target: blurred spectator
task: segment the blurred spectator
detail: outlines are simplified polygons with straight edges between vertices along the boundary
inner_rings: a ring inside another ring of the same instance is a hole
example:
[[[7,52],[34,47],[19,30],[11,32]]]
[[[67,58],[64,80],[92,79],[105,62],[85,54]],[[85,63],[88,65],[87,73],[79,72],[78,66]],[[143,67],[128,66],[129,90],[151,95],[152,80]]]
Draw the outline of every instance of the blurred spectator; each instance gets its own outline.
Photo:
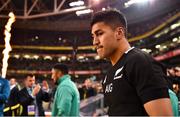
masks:
[[[179,101],[180,101],[180,90],[179,86],[180,88],[179,84],[174,84],[173,86],[174,92],[175,92],[177,96]]]
[[[47,81],[45,80],[42,81],[42,86],[41,86],[43,91],[50,92],[49,86]],[[43,107],[45,111],[49,111],[50,107],[50,101],[46,102],[47,101],[43,101]]]
[[[35,84],[35,76],[30,74],[25,78],[25,87],[20,91],[19,96],[20,103],[22,104],[23,108],[22,116],[45,116],[44,110],[42,106],[42,101],[48,101],[50,100],[50,96],[48,92],[42,90],[40,85],[39,84]]]
[[[179,87],[180,81],[180,68],[178,67],[174,67],[167,70],[167,72],[169,74],[167,74],[169,78],[170,79],[171,79],[173,86],[173,90],[176,94],[178,98],[179,101],[180,99],[180,91]]]
[[[10,95],[8,99],[8,101],[5,105],[5,109],[3,110],[6,110],[4,113],[5,116],[16,116],[20,115],[20,110],[19,112],[20,106],[18,102],[18,99],[19,89],[15,78],[11,78],[9,82],[10,82]]]
[[[103,93],[102,83],[100,82],[95,82],[97,83],[93,83],[96,85],[94,87],[96,90],[97,95],[99,93]]]
[[[0,77],[0,116],[3,116],[3,111],[4,105],[7,101],[10,93],[10,86],[8,80],[4,79],[5,78]]]
[[[175,84],[180,84],[180,68],[178,67],[175,67],[171,68],[167,70],[167,74],[171,79],[174,85]]]
[[[175,76],[180,77],[180,67],[176,67],[174,68]]]
[[[92,87],[92,81],[90,79],[86,79],[83,86],[78,89],[80,94],[80,98],[81,100],[84,99],[88,98],[92,96],[94,96],[98,93],[96,93],[96,89]]]

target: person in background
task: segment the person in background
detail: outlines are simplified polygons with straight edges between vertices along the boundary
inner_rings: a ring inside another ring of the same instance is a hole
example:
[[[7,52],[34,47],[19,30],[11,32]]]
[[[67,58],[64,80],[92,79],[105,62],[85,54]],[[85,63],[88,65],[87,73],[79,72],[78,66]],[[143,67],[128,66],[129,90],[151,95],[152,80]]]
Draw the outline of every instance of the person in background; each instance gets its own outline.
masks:
[[[90,79],[86,79],[84,82],[84,83],[82,87],[78,89],[80,93],[80,98],[81,100],[84,99],[88,98],[92,96],[95,96],[97,94],[95,88],[92,87],[92,81]]]
[[[41,89],[44,91],[49,92],[51,98],[51,92],[49,88],[48,82],[45,80],[42,81]],[[50,101],[52,100],[50,100],[47,102],[43,101],[43,107],[45,111],[49,111],[50,107]]]
[[[103,81],[104,98],[105,104],[108,108],[108,115],[113,116],[136,116],[148,116],[146,115],[153,116],[173,116],[172,106],[169,98],[168,87],[164,77],[164,74],[161,68],[153,58],[147,54],[136,48],[131,47],[127,39],[127,22],[125,17],[120,11],[113,9],[108,9],[106,10],[97,12],[93,16],[91,23],[91,31],[93,39],[93,44],[96,48],[98,55],[102,58],[106,58],[111,60],[112,67],[109,71],[105,77]]]
[[[47,89],[46,87],[47,91],[42,90],[40,85],[39,84],[35,84],[35,76],[31,74],[28,74],[25,79],[25,86],[24,88],[20,90],[19,95],[19,100],[20,104],[24,107],[23,108],[22,116],[45,116],[44,110],[42,106],[42,101],[46,101],[46,102],[50,100],[50,96],[48,92],[48,86]]]
[[[8,80],[7,81],[4,77],[3,79],[0,75],[0,116],[3,116],[3,111],[5,103],[7,103],[9,95],[10,95],[10,86]]]
[[[19,89],[17,85],[16,79],[14,78],[12,78],[9,80],[10,84],[10,95],[8,99],[8,101],[5,105],[4,114],[4,116],[16,116],[20,115],[20,111],[17,110],[21,108],[20,107],[18,100]]]
[[[71,79],[71,77],[68,73],[68,67],[64,64],[56,64],[52,69],[52,78],[54,83],[58,85],[55,93],[53,105],[52,110],[52,116],[79,116],[79,113],[80,99],[78,90],[75,84]]]
[[[174,70],[175,72],[175,76],[180,77],[180,67],[175,67]]]

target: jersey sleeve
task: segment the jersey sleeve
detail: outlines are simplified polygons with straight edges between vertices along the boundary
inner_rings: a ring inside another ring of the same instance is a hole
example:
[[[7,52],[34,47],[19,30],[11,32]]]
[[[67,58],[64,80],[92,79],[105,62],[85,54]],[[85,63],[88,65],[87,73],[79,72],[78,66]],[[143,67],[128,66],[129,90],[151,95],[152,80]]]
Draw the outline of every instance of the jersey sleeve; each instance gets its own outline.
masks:
[[[157,65],[155,60],[153,60],[150,56],[141,54],[142,55],[135,55],[132,60],[131,60],[127,63],[128,75],[129,76],[128,79],[136,89],[137,93],[137,94],[140,98],[143,104],[144,104],[152,100],[158,99],[161,98],[169,98],[168,89],[164,76],[164,75],[161,68]]]

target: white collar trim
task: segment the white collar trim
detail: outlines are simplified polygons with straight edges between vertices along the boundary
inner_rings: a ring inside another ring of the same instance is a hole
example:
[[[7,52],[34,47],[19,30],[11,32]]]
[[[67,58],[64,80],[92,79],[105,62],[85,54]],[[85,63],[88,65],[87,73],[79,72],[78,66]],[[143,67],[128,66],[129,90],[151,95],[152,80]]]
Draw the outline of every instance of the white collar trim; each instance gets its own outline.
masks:
[[[135,48],[133,47],[129,48],[125,53],[126,54],[133,49]]]

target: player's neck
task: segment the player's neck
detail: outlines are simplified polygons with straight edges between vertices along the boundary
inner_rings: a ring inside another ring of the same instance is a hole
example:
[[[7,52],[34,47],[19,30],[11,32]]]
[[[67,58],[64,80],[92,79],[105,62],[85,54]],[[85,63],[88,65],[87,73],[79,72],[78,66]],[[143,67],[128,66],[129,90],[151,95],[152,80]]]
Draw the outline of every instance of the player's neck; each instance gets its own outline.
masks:
[[[123,55],[127,50],[131,48],[132,47],[128,44],[130,43],[125,43],[127,44],[121,45],[120,46],[114,53],[110,58],[112,66],[113,65],[114,66]]]

